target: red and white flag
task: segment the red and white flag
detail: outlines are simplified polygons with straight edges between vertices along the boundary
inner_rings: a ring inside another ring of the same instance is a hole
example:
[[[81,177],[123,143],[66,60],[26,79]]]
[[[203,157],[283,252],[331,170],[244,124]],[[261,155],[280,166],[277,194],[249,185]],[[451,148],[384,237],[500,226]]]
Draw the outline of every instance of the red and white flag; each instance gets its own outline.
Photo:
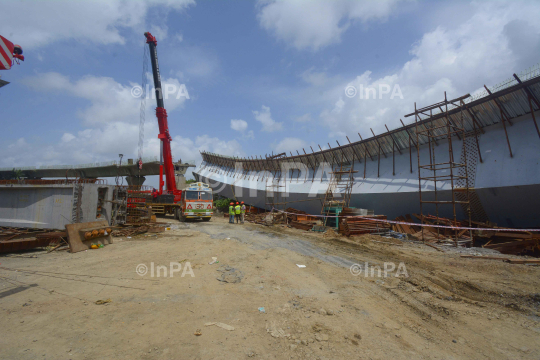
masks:
[[[0,70],[8,70],[11,68],[14,49],[14,44],[9,41],[3,37],[1,35],[0,38]]]

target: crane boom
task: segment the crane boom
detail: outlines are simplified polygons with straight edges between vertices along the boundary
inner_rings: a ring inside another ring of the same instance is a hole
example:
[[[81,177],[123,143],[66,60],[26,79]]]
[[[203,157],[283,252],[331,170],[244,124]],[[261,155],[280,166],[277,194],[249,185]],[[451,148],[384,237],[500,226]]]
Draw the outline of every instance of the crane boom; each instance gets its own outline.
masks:
[[[160,168],[159,191],[160,196],[163,192],[163,171],[165,174],[167,194],[173,194],[177,191],[170,143],[172,139],[169,133],[167,115],[164,105],[158,61],[156,48],[157,46],[157,39],[149,32],[144,33],[147,40],[146,41],[149,46],[153,77],[157,103],[156,113],[159,129],[159,133],[158,137],[161,141],[160,158]]]

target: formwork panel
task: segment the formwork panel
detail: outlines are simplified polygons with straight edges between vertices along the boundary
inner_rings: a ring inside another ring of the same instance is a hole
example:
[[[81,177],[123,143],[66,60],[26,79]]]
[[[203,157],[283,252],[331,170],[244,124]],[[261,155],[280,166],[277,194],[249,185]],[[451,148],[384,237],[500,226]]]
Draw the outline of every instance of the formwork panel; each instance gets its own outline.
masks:
[[[12,185],[0,185],[0,226],[22,227],[52,229],[64,229],[66,224],[73,223],[73,213],[79,206],[79,222],[95,221],[100,213],[100,218],[110,223],[113,186],[98,184],[64,184],[40,185],[10,184]],[[102,211],[98,212],[98,195],[99,189],[106,189],[104,197],[101,202]],[[79,203],[74,199],[74,188],[78,189],[78,186],[82,186],[82,195]]]
[[[40,228],[47,228],[62,229],[67,221],[71,216],[72,201],[73,193],[73,186],[54,186],[54,187],[14,185],[12,186],[0,186],[0,226],[6,226]]]

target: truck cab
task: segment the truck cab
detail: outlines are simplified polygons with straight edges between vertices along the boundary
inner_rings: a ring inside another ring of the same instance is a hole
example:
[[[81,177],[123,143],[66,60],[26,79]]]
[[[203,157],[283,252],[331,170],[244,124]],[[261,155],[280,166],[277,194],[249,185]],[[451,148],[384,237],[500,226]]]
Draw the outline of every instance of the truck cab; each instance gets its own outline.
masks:
[[[192,183],[182,191],[180,206],[176,208],[176,218],[182,221],[189,219],[201,219],[204,221],[210,221],[213,214],[213,197],[212,190],[208,184],[201,182],[195,182],[197,183]]]

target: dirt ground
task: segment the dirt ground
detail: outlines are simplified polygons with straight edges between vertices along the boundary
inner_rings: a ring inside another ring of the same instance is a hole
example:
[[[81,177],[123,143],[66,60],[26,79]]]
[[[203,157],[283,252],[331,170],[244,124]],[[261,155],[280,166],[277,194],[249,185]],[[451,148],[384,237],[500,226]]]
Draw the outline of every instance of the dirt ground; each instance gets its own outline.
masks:
[[[39,251],[0,257],[0,359],[9,359],[391,359],[540,359],[540,267],[508,264],[498,261],[460,258],[456,250],[439,251],[418,243],[402,243],[375,236],[366,236],[351,240],[278,226],[268,227],[253,224],[229,225],[226,219],[216,217],[210,222],[180,223],[170,218],[171,230],[159,235],[115,239],[113,244],[101,249],[76,253]],[[408,275],[377,277],[377,272],[365,274],[366,261],[369,267],[403,263]],[[182,263],[181,270],[170,276],[170,262]],[[157,266],[167,266],[169,276],[156,276]],[[150,268],[145,276],[137,275],[140,263]],[[350,266],[361,274],[353,276]],[[109,301],[98,306],[97,300]],[[151,278],[152,262],[155,270]]]

